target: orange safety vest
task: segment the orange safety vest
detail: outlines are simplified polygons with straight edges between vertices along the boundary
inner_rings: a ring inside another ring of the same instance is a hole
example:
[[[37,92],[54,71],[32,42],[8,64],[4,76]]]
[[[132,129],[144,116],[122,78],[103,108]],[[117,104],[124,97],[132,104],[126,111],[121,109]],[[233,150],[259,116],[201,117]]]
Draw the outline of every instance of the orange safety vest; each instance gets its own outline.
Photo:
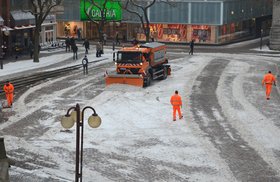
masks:
[[[181,106],[182,104],[181,96],[177,94],[175,94],[171,97],[170,102],[173,106]]]
[[[271,84],[275,83],[276,80],[273,74],[269,73],[267,73],[264,77],[262,81],[263,86],[265,84]]]
[[[14,90],[14,87],[11,83],[7,84],[9,85],[5,84],[3,90],[4,90],[6,94],[13,94]]]

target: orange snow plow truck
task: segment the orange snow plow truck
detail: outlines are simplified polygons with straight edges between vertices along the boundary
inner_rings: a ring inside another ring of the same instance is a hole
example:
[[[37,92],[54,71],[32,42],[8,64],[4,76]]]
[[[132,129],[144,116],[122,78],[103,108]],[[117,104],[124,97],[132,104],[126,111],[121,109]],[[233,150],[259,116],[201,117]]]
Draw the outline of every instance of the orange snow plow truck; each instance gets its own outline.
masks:
[[[116,83],[123,84],[127,84],[141,87],[145,87],[149,86],[152,80],[163,80],[167,78],[167,75],[171,75],[171,70],[170,65],[167,65],[168,61],[166,57],[166,45],[161,43],[155,42],[148,43],[137,45],[133,47],[124,47],[118,51],[116,57],[114,54],[114,59],[116,66],[116,74],[108,74],[105,79],[106,85],[114,84]]]

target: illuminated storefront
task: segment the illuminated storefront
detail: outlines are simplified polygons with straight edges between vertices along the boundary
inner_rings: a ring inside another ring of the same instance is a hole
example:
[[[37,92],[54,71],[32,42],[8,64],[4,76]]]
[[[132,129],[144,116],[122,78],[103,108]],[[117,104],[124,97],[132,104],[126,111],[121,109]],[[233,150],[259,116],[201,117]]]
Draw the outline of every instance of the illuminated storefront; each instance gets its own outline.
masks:
[[[234,1],[222,0],[200,1],[189,0],[181,1],[174,1],[172,1],[172,6],[167,3],[155,3],[148,12],[148,16],[150,20],[150,25],[151,37],[155,40],[166,42],[189,42],[194,39],[196,43],[207,44],[221,44],[243,39],[246,38],[260,37],[261,28],[267,35],[269,32],[269,28],[271,23],[272,5],[272,0],[252,0]],[[123,18],[124,17],[128,18],[127,22],[131,24],[129,31],[133,32],[129,38],[133,40],[133,36],[140,40],[145,41],[146,39],[137,16],[124,12]]]
[[[151,39],[162,42],[188,42],[192,40],[195,40],[195,42],[206,43],[211,43],[215,41],[216,37],[215,35],[210,33],[216,31],[216,27],[214,26],[202,25],[193,25],[173,24],[150,24]],[[137,40],[144,41],[146,40],[146,37],[143,31],[143,30],[139,24],[133,24],[134,30],[133,30],[136,35]]]
[[[66,2],[68,3],[64,3],[64,15],[58,15],[58,27],[57,36],[65,38],[66,37],[74,37],[78,39],[88,38],[89,39],[98,39],[98,30],[97,26],[93,21],[100,21],[101,17],[101,13],[99,9],[88,2],[82,0],[80,1],[70,0]],[[104,27],[104,31],[108,39],[115,37],[117,31],[120,38],[126,37],[127,32],[127,28],[125,22],[121,27],[119,22],[122,18],[122,9],[118,2],[113,2],[108,1],[106,4],[106,9],[109,11],[106,11],[106,22]],[[99,4],[101,8],[104,2],[103,0],[95,1],[95,3]],[[68,17],[75,17],[71,19]],[[75,8],[79,6],[79,9]]]
[[[151,40],[163,42],[176,42],[180,43],[189,42],[194,39],[196,43],[207,44],[220,44],[232,42],[241,39],[259,37],[262,29],[265,35],[269,33],[269,29],[272,17],[272,0],[246,0],[238,1],[220,0],[202,1],[190,0],[180,1],[174,0],[171,5],[168,3],[157,2],[149,8],[148,15],[150,22],[150,30]],[[65,12],[63,16],[59,17],[58,30],[57,32],[59,37],[73,36],[77,37],[80,32],[82,37],[86,37],[89,39],[97,39],[98,35],[97,26],[88,20],[84,13],[85,9],[97,22],[100,14],[96,8],[89,8],[89,5],[83,5],[82,1],[68,0],[64,7]],[[126,11],[116,10],[115,12],[110,10],[109,15],[109,19],[106,20],[105,31],[109,39],[114,38],[117,31],[121,38],[130,41],[136,38],[141,41],[145,41],[146,38],[140,23],[139,17]],[[140,1],[145,5],[146,1]],[[116,21],[121,21],[117,25]],[[112,18],[113,15],[116,19]],[[96,2],[102,2],[102,0]]]
[[[187,27],[186,25],[172,24],[150,24],[150,34],[151,38],[157,41],[166,42],[185,42],[186,40],[187,31]],[[144,33],[142,28],[137,24],[136,23],[134,30],[137,36],[137,39],[141,41],[147,40],[146,39],[146,37]]]

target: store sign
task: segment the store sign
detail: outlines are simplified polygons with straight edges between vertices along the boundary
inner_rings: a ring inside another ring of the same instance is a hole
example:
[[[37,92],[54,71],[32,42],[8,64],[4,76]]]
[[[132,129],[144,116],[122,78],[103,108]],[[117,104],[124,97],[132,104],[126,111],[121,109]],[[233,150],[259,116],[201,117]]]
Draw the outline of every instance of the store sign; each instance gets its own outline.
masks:
[[[105,18],[106,20],[117,21],[121,21],[122,13],[122,9],[119,3],[120,2],[114,1],[101,0],[97,0],[93,1],[98,5],[98,7],[86,0],[81,0],[80,3],[80,13],[81,19],[82,21],[86,21],[90,20],[88,16],[90,16],[91,19],[96,20],[96,21],[101,20],[101,15],[102,11],[106,12]],[[100,9],[99,7],[104,7],[104,2],[105,4],[105,9]]]

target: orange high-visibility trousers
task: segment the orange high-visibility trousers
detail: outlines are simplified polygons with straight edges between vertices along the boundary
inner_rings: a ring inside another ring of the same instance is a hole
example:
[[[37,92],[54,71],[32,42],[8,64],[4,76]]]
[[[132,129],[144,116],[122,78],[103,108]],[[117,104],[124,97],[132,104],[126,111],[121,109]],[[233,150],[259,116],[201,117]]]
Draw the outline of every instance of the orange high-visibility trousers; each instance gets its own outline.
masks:
[[[13,101],[13,93],[8,93],[10,94],[6,94],[7,104],[8,102],[8,107],[10,107],[12,105]]]
[[[272,84],[266,84],[266,98],[270,98],[271,88],[272,90]]]
[[[181,110],[180,106],[173,106],[173,120],[176,120],[176,110],[178,112],[179,116],[179,118],[182,118]]]

